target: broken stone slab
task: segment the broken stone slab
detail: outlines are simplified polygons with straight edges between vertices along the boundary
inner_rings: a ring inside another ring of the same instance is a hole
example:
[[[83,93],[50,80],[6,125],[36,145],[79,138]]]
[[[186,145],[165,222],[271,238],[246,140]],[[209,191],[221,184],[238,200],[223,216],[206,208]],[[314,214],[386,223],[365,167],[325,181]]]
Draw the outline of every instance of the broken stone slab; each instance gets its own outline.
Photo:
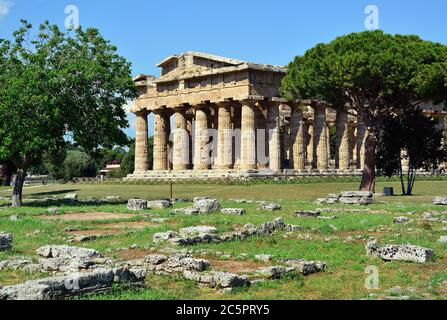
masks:
[[[168,258],[164,255],[156,254],[153,254],[146,256],[144,259],[145,262],[150,264],[153,265],[158,265],[164,263]]]
[[[208,226],[193,226],[189,227],[186,227],[179,230],[180,235],[185,237],[198,235],[205,234],[217,234],[217,228]]]
[[[236,274],[224,272],[217,272],[213,274],[214,280],[214,281],[217,287],[225,288],[229,288],[242,287],[251,284],[246,276],[241,276]]]
[[[4,232],[0,232],[0,251],[2,251],[11,250],[13,246],[13,234],[11,233]]]
[[[282,261],[287,265],[296,268],[296,272],[297,271],[304,275],[308,275],[316,273],[325,271],[327,266],[327,263],[322,261],[306,261],[302,259],[286,259]]]
[[[123,201],[123,199],[119,196],[106,196],[103,201],[106,202],[110,203],[114,203]]]
[[[281,210],[282,206],[276,203],[271,203],[263,202],[265,203],[261,203],[259,209],[262,211],[274,211]]]
[[[379,246],[375,240],[366,243],[366,252],[368,256],[379,257],[386,261],[404,261],[420,263],[426,263],[434,258],[434,251],[431,249],[413,245],[408,244],[406,245],[387,245]]]
[[[319,211],[295,211],[293,214],[294,217],[319,217],[321,214],[321,212]]]
[[[83,248],[63,245],[55,246],[48,245],[40,248],[36,250],[37,254],[43,258],[38,261],[41,266],[41,269],[45,271],[60,271],[67,272],[65,271],[86,269],[95,264],[95,259],[101,258],[101,254],[97,251],[93,249]]]
[[[340,197],[338,201],[342,204],[357,205],[368,205],[373,203],[373,199],[372,198],[362,197]]]
[[[256,256],[255,254],[255,259],[258,261],[264,262],[268,262],[272,260],[273,256],[268,254],[257,254]]]
[[[257,230],[257,234],[260,235],[268,235],[272,233],[277,230],[284,230],[286,226],[285,225],[283,220],[280,216],[279,218],[277,218],[272,222],[267,222],[262,224]]]
[[[285,230],[291,232],[293,232],[298,231],[302,229],[300,226],[296,225],[289,225],[289,224],[285,226]]]
[[[394,223],[397,224],[402,224],[407,223],[413,221],[409,218],[404,216],[402,216],[394,218]]]
[[[95,270],[91,272],[74,273],[66,276],[53,277],[29,281],[19,285],[7,286],[0,288],[0,300],[59,300],[67,297],[78,296],[93,293],[100,293],[111,289],[113,283],[130,283],[136,285],[142,285],[145,280],[146,274],[145,270],[120,268],[110,269]]]
[[[172,207],[172,205],[171,201],[167,200],[153,200],[151,201],[147,201],[147,209],[163,209],[167,208]]]
[[[209,213],[216,212],[220,211],[221,207],[221,206],[220,202],[215,199],[205,198],[194,198],[194,203],[193,207],[199,211],[199,213],[207,214]]]
[[[222,214],[231,215],[244,215],[246,214],[246,210],[242,208],[225,208],[220,210]]]
[[[171,212],[174,214],[178,214],[193,215],[198,215],[200,213],[198,209],[193,207],[187,207],[185,208],[181,208],[175,209]]]
[[[447,196],[438,196],[433,199],[433,205],[447,205]]]
[[[279,279],[292,272],[296,270],[294,267],[274,266],[270,266],[272,267],[258,268],[257,273],[270,279]]]
[[[73,236],[68,238],[68,242],[78,242],[76,243],[84,242],[93,241],[97,239],[99,237],[96,235],[81,235],[79,236]]]
[[[127,209],[131,211],[136,211],[143,210],[147,209],[147,201],[142,199],[130,199],[128,200]]]
[[[153,236],[153,241],[156,243],[169,240],[170,239],[178,237],[180,235],[176,232],[172,231],[165,231],[167,232],[155,233]]]
[[[349,198],[373,198],[373,192],[365,191],[345,191],[340,194],[340,197]]]
[[[76,193],[69,193],[64,196],[64,200],[69,201],[77,201],[78,199],[78,194]]]
[[[325,220],[333,220],[339,218],[336,216],[319,216],[315,218],[318,218],[316,219]]]

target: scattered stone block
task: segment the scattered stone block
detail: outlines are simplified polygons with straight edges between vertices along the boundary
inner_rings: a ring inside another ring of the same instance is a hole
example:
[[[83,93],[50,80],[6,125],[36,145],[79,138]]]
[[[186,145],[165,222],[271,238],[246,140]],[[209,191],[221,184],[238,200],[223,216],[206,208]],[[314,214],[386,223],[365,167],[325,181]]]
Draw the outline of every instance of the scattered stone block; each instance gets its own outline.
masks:
[[[165,241],[178,237],[180,235],[176,232],[172,231],[166,231],[168,232],[156,233],[153,236],[153,240],[155,243]]]
[[[268,203],[264,202],[266,203],[261,203],[259,209],[262,211],[274,211],[281,210],[282,206],[276,203]]]
[[[166,200],[154,200],[152,201],[147,201],[147,209],[163,209],[167,208],[172,207],[172,203],[170,201]]]
[[[368,256],[379,257],[386,261],[404,261],[420,263],[426,263],[434,258],[434,251],[431,249],[408,244],[406,245],[387,245],[379,246],[375,240],[367,243],[366,247],[366,251]]]
[[[397,224],[402,224],[407,223],[413,221],[407,217],[401,216],[399,217],[394,218],[394,223]]]
[[[206,214],[220,211],[221,207],[221,206],[220,202],[215,199],[205,198],[194,198],[194,208],[198,210],[200,212],[198,213]]]
[[[321,214],[321,212],[317,211],[295,211],[293,214],[294,217],[319,217]]]
[[[146,200],[138,199],[129,199],[128,201],[127,208],[128,210],[133,211],[138,211],[147,209],[147,202]]]
[[[447,236],[440,236],[440,239],[437,241],[443,244],[447,243]]]
[[[205,226],[190,226],[192,227],[188,227],[180,229],[179,232],[181,236],[191,236],[205,234],[217,234],[217,230],[215,227]]]
[[[60,209],[56,207],[52,207],[52,208],[47,209],[47,213],[50,214],[60,214]]]
[[[231,215],[244,215],[246,214],[246,210],[242,208],[225,208],[220,210],[222,214]]]
[[[72,201],[77,201],[78,199],[78,194],[76,193],[69,193],[64,196],[64,200],[74,202]]]
[[[2,251],[11,250],[13,246],[13,234],[11,233],[0,232],[0,251]]]
[[[447,205],[447,196],[438,196],[433,199],[433,205]]]
[[[265,254],[257,254],[256,256],[255,254],[255,259],[262,262],[267,262],[271,261],[273,257],[271,256],[273,255]]]
[[[297,270],[293,267],[274,266],[270,266],[272,267],[261,268],[257,270],[257,273],[261,275],[265,276],[270,279],[279,279],[283,277],[289,273],[294,271]]]

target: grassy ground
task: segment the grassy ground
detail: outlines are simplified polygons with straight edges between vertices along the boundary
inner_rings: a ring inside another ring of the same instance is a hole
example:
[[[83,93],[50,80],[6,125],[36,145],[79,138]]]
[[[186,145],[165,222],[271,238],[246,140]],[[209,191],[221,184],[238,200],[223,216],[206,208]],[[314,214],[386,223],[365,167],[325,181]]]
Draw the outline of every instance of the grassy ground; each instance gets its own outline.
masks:
[[[189,198],[206,195],[220,199],[224,207],[242,207],[247,209],[247,216],[226,216],[219,214],[192,217],[170,214],[171,209],[146,211],[167,219],[165,223],[152,223],[150,217],[145,215],[125,216],[128,212],[125,203],[81,206],[60,204],[61,218],[71,213],[81,213],[87,217],[92,213],[118,213],[123,215],[113,219],[105,220],[96,219],[92,221],[51,219],[46,215],[47,205],[28,203],[23,208],[15,209],[6,207],[0,208],[0,230],[14,233],[14,251],[0,253],[0,260],[24,256],[36,259],[35,250],[42,245],[53,244],[65,244],[69,233],[64,231],[67,226],[76,227],[83,232],[94,232],[110,231],[112,235],[78,245],[97,249],[105,255],[123,259],[141,258],[150,252],[144,248],[162,246],[152,243],[153,233],[195,225],[214,225],[222,232],[237,229],[247,223],[260,224],[282,215],[286,223],[301,225],[303,231],[293,233],[279,232],[267,237],[254,237],[244,241],[219,244],[194,245],[193,250],[209,249],[213,253],[207,257],[216,269],[230,271],[257,267],[254,256],[260,253],[272,254],[276,259],[287,258],[303,258],[309,260],[320,260],[328,262],[328,271],[307,277],[297,276],[261,284],[224,294],[212,289],[199,287],[194,283],[177,278],[148,275],[146,289],[132,290],[117,287],[110,293],[88,297],[92,299],[358,299],[369,298],[369,294],[381,294],[398,285],[408,291],[409,298],[422,299],[447,299],[447,247],[437,241],[441,235],[447,235],[443,224],[423,222],[420,215],[427,211],[443,211],[443,208],[431,206],[433,196],[447,194],[447,182],[418,182],[415,197],[379,197],[377,203],[368,207],[370,212],[350,213],[349,209],[360,209],[354,206],[332,206],[341,212],[324,214],[339,216],[334,220],[321,220],[309,218],[294,218],[292,214],[294,210],[318,208],[312,201],[329,193],[356,189],[357,185],[332,183],[324,184],[233,186],[201,185],[174,185],[174,198]],[[25,197],[38,198],[53,196],[61,197],[68,192],[77,192],[81,198],[94,197],[101,198],[108,195],[118,195],[124,198],[135,198],[156,199],[169,197],[169,186],[105,185],[76,185],[69,184],[27,188],[25,192]],[[435,261],[425,264],[398,262],[388,263],[365,256],[364,239],[373,236],[383,243],[409,243],[434,248],[436,255]],[[273,200],[282,204],[282,210],[274,213],[256,211],[257,204],[238,204],[229,200],[237,198],[264,200]],[[27,279],[46,275],[40,274],[30,276],[22,272],[8,270],[0,272],[0,285],[19,283]],[[364,285],[366,275],[364,269],[371,265],[379,267],[380,290],[367,290]],[[415,211],[412,224],[398,225],[393,223],[394,217],[403,215],[410,211]],[[122,251],[116,249],[129,247],[136,243],[139,249]],[[2,188],[0,196],[10,196],[10,190]],[[235,258],[243,253],[247,254],[246,261]],[[10,221],[11,214],[21,217],[18,221]],[[175,206],[189,206],[191,203],[182,203]],[[399,185],[387,183],[397,190]],[[230,254],[232,258],[223,258],[223,254]],[[378,184],[379,191],[386,184]]]

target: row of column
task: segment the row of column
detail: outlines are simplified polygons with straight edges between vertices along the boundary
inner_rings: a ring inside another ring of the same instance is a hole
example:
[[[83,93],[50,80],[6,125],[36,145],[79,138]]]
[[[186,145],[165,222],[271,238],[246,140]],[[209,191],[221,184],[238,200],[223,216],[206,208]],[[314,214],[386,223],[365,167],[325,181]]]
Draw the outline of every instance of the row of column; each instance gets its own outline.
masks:
[[[228,170],[233,168],[245,170],[258,169],[257,149],[263,141],[257,135],[257,129],[267,129],[268,135],[262,151],[268,154],[268,167],[274,171],[282,170],[283,146],[278,103],[271,103],[264,108],[265,113],[255,101],[248,100],[240,102],[240,107],[229,103],[217,103],[213,124],[210,120],[209,113],[210,105],[202,105],[194,106],[195,128],[192,132],[192,119],[187,119],[184,108],[173,109],[174,123],[172,166],[173,171],[192,169],[190,164],[192,160],[194,170],[210,170],[210,137],[208,133],[209,128],[217,129],[217,163],[213,168]],[[314,107],[314,119],[312,125],[306,125],[302,110],[297,106],[292,106],[291,111],[288,152],[290,167],[297,170],[304,170],[309,159],[314,168],[323,171],[329,169],[330,151],[329,129],[326,123],[326,106],[318,106]],[[153,171],[160,171],[171,169],[168,159],[168,151],[170,127],[170,114],[165,110],[155,110],[154,115]],[[342,170],[349,170],[352,150],[347,110],[339,110],[336,116],[336,168]],[[148,168],[148,156],[147,152],[148,134],[147,111],[137,112],[136,129],[135,172],[146,172]],[[366,132],[366,127],[360,120],[357,124],[356,145],[359,163],[363,163],[364,147],[364,139]],[[241,132],[240,146],[233,140],[234,132],[239,128]],[[235,151],[240,148],[240,159],[235,159]],[[193,155],[190,147],[193,141],[195,146]],[[310,135],[311,139],[306,139],[306,135]],[[232,106],[235,111],[232,116]]]

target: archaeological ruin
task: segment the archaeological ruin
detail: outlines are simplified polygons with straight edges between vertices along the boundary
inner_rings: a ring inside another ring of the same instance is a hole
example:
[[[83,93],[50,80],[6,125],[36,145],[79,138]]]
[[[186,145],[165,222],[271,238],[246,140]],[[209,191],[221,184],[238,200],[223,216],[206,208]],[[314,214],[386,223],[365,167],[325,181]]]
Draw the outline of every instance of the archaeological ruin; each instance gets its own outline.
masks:
[[[364,145],[367,129],[363,121],[356,116],[355,111],[349,109],[336,111],[323,104],[313,105],[309,101],[289,102],[280,97],[279,86],[286,73],[285,67],[253,63],[196,52],[187,53],[168,57],[157,65],[161,70],[161,76],[139,75],[135,79],[139,94],[131,109],[136,116],[135,172],[128,179],[190,178],[229,177],[245,175],[274,175],[279,174],[300,175],[316,173],[339,174],[353,174],[361,172],[364,158]],[[154,119],[153,169],[149,171],[148,154],[148,117],[152,112]],[[432,116],[441,118],[440,125],[445,126],[446,113],[441,106],[428,105],[423,109]],[[331,138],[336,142],[331,144]]]

